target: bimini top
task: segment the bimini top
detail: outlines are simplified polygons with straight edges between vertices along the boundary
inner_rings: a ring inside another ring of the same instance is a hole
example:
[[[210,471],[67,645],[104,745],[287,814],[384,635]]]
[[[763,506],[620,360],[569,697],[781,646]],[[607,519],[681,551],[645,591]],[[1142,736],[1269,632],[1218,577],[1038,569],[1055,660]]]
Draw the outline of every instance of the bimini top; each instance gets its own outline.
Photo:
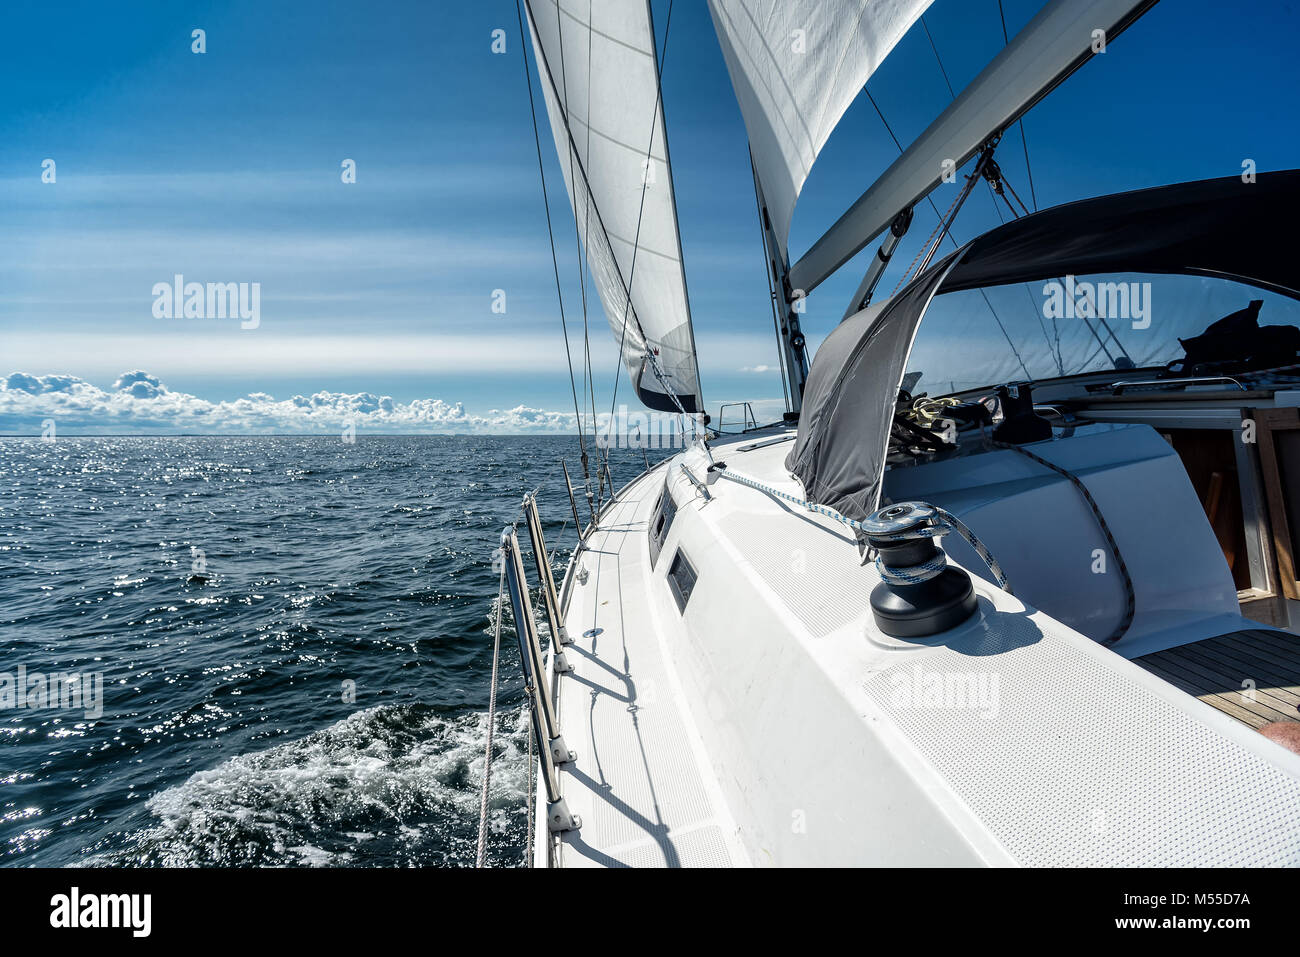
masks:
[[[1039,212],[998,227],[958,249],[912,281],[896,296],[872,305],[842,322],[819,347],[807,381],[797,439],[785,465],[803,484],[807,497],[860,521],[877,507],[890,427],[898,392],[918,325],[936,293],[1075,275],[1121,272],[1203,275],[1232,279],[1300,299],[1300,269],[1288,244],[1277,242],[1278,222],[1290,222],[1300,210],[1300,169],[1260,174],[1250,183],[1234,177],[1159,187],[1075,202]]]

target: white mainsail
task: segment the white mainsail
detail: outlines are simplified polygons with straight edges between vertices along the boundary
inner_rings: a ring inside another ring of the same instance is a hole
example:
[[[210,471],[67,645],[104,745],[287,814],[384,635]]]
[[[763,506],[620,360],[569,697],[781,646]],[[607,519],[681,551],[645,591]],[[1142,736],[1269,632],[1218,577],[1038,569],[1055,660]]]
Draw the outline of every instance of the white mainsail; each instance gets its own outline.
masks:
[[[710,10],[746,126],[755,168],[777,241],[784,254],[795,203],[820,150],[869,77],[930,4],[931,0],[709,0]]]
[[[534,51],[561,165],[594,282],[638,396],[650,408],[674,412],[679,402],[687,413],[703,410],[658,78],[653,25],[647,0],[529,0],[527,6]]]

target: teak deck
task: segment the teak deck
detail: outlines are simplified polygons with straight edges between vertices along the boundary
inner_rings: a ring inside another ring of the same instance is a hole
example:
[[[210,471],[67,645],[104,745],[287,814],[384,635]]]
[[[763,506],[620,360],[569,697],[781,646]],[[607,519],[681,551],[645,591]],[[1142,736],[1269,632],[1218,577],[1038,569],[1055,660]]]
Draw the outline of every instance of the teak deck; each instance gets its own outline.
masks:
[[[1215,708],[1253,728],[1259,728],[1271,721],[1300,720],[1300,638],[1280,632],[1259,629],[1240,631],[1169,649],[1135,659],[1135,663]]]

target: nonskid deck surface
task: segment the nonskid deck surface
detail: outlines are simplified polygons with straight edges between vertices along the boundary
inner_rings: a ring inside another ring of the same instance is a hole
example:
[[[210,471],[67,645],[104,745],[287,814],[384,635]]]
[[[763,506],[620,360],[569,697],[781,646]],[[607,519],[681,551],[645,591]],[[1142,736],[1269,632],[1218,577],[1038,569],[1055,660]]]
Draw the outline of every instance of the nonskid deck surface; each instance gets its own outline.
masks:
[[[581,829],[566,833],[558,849],[560,866],[714,867],[746,864],[734,830],[664,658],[660,633],[644,582],[646,520],[653,508],[661,476],[634,485],[602,517],[598,530],[591,534],[582,558],[588,575],[586,585],[575,585],[566,623],[573,642],[565,653],[575,670],[559,682],[558,718],[568,746],[578,752],[576,762],[561,765],[561,787],[571,811],[582,818]]]

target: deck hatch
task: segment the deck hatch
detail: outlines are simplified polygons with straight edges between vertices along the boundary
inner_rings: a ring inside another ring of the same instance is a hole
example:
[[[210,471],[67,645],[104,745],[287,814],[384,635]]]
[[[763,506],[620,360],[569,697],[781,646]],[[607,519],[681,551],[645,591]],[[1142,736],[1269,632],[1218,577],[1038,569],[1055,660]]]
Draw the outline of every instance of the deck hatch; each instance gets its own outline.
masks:
[[[674,557],[669,569],[667,579],[680,612],[684,612],[685,607],[691,596],[697,580],[697,574],[695,569],[683,552],[679,549]]]

